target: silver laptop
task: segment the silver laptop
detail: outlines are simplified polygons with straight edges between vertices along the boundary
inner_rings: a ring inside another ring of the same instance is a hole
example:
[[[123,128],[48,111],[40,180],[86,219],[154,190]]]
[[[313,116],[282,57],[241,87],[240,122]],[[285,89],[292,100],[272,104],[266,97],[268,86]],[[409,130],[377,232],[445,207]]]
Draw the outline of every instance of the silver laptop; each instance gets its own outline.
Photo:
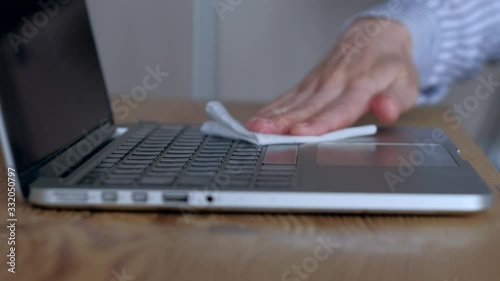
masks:
[[[37,0],[29,1],[1,1],[0,6],[0,68],[1,140],[8,171],[9,197],[15,193],[33,204],[47,207],[97,209],[169,209],[191,211],[216,210],[221,211],[334,212],[371,213],[464,213],[484,210],[493,203],[490,191],[468,162],[462,160],[456,147],[441,129],[411,128],[385,128],[373,137],[353,139],[344,142],[297,145],[258,146],[243,142],[203,135],[197,126],[147,123],[128,126],[115,126],[111,111],[84,1],[53,1],[57,7],[40,7]],[[45,17],[36,13],[49,15],[43,27],[35,25]],[[50,16],[48,12],[57,8],[57,15]]]

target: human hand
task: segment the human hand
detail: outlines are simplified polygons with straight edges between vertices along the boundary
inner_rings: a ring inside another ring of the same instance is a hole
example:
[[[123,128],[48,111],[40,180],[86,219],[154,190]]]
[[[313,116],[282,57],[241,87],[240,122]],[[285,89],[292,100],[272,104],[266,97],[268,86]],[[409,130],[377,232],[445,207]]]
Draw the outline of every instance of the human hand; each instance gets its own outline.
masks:
[[[418,73],[412,59],[412,46],[410,34],[405,27],[395,22],[389,22],[376,37],[370,38],[369,42],[365,47],[347,51],[345,46],[355,47],[359,40],[357,31],[364,31],[367,24],[374,24],[375,18],[358,20],[345,32],[340,41],[330,54],[301,82],[290,91],[278,98],[262,109],[246,123],[246,127],[250,130],[263,133],[301,135],[320,135],[350,126],[358,120],[361,116],[370,111],[374,113],[381,122],[388,123],[393,123],[399,118],[400,114],[412,108],[416,103],[419,94],[418,87]]]

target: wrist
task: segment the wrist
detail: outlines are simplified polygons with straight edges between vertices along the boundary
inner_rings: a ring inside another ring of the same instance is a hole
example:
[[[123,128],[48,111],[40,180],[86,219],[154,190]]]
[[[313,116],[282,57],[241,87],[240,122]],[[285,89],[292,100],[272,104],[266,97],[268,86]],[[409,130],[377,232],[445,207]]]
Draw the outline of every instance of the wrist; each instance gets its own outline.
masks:
[[[382,18],[370,17],[355,20],[346,31],[343,40],[347,39],[356,40],[360,42],[364,41],[369,43],[373,41],[388,43],[392,44],[395,47],[399,47],[411,56],[413,47],[411,33],[404,25],[396,21],[387,20]]]

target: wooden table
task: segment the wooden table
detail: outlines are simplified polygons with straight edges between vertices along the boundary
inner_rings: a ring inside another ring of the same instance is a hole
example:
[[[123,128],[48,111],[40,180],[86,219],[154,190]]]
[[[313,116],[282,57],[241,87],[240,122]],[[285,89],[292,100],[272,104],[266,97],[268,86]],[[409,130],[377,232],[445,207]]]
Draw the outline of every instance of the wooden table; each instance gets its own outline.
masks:
[[[4,223],[6,216],[6,181],[5,168],[2,163],[0,193],[2,227],[0,231],[0,280],[52,281],[65,280],[105,281],[182,280],[244,280],[255,281],[274,280],[388,280],[445,281],[500,280],[500,206],[496,200],[493,209],[485,213],[468,216],[399,216],[248,214],[184,214],[168,212],[102,212],[46,210],[19,203],[17,207],[18,222],[16,231],[17,253],[16,274],[6,273],[7,233]],[[488,183],[497,198],[500,188],[500,176],[462,129],[454,130],[442,119],[443,109],[417,109],[402,117],[398,125],[442,126],[461,149],[463,157],[470,161]],[[201,103],[166,100],[153,100],[140,103],[123,121],[150,120],[191,123],[200,122],[206,118]],[[255,110],[255,106],[235,105],[230,107],[235,116],[245,119]],[[369,117],[361,122],[374,121]]]

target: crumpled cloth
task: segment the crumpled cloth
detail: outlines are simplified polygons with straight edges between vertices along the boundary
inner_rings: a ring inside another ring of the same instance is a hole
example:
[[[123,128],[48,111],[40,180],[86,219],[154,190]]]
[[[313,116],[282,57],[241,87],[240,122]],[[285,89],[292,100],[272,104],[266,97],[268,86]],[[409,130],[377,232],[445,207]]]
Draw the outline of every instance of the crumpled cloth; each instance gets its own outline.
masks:
[[[204,134],[228,138],[236,140],[243,140],[258,145],[287,144],[315,143],[324,142],[330,142],[342,140],[350,138],[368,136],[376,134],[377,130],[377,125],[370,125],[346,128],[325,134],[321,136],[301,136],[281,135],[257,133],[248,130],[238,121],[234,119],[220,102],[212,101],[207,103],[205,111],[212,119],[207,121],[202,125],[201,130]]]

